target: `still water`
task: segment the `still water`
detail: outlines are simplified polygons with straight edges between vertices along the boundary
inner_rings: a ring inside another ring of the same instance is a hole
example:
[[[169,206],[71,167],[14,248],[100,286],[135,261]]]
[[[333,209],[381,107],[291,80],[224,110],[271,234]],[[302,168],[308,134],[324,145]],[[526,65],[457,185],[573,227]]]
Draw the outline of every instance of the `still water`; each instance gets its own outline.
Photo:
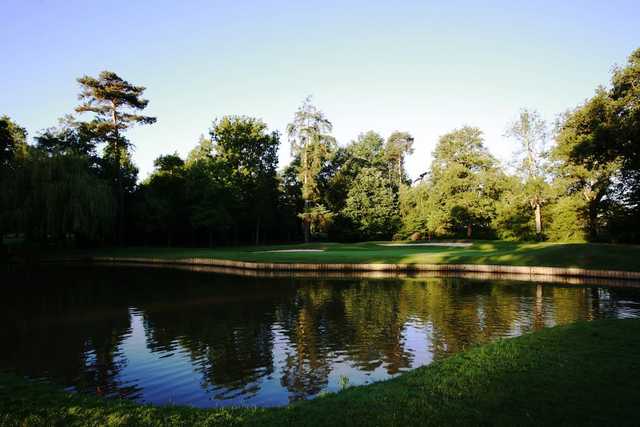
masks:
[[[347,380],[350,386],[383,380],[480,343],[574,321],[607,318],[634,317],[640,315],[640,289],[596,286],[565,286],[496,280],[475,280],[456,278],[407,278],[379,279],[363,278],[245,277],[218,273],[138,267],[89,267],[65,266],[27,272],[0,273],[3,296],[0,303],[0,369],[37,379],[46,379],[73,390],[108,396],[118,396],[155,404],[185,404],[201,407],[233,405],[258,406],[283,405],[295,400],[312,398],[322,392],[338,390]]]

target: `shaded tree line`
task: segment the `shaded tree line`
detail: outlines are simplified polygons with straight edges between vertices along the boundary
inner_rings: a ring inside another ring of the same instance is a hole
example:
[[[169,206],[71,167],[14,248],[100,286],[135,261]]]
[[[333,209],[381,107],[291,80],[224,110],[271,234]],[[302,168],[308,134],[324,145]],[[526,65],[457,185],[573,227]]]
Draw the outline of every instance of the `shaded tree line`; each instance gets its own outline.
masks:
[[[329,239],[339,241],[398,238],[425,239],[449,237],[543,240],[639,241],[640,210],[640,50],[636,50],[624,67],[615,67],[609,87],[601,87],[581,105],[560,115],[551,126],[535,110],[523,109],[505,132],[517,148],[509,165],[502,164],[487,150],[481,129],[467,125],[439,137],[429,169],[413,183],[406,174],[405,160],[413,151],[413,137],[407,132],[394,132],[386,137],[368,130],[346,145],[339,145],[332,135],[332,122],[307,97],[285,130],[294,160],[280,171],[277,164],[281,135],[258,118],[235,115],[217,118],[184,160],[176,153],[158,156],[151,175],[139,183],[126,131],[132,126],[154,124],[155,118],[141,114],[149,102],[142,98],[145,88],[128,82],[112,72],[80,78],[78,116],[66,115],[57,126],[42,131],[28,144],[26,130],[4,115],[0,120],[0,181],[1,191],[0,235],[16,234],[34,242],[97,244],[212,245]]]

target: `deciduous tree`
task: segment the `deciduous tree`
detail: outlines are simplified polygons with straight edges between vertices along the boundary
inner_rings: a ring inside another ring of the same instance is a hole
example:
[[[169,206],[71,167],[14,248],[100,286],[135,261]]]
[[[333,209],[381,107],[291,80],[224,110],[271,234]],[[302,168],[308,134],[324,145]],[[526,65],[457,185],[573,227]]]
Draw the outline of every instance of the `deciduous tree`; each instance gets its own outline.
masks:
[[[255,243],[260,244],[261,228],[265,220],[269,221],[273,219],[272,214],[277,203],[277,171],[278,151],[280,140],[278,132],[269,132],[266,124],[258,119],[242,116],[226,116],[215,121],[211,130],[211,139],[215,145],[215,155],[227,169],[231,181],[231,187],[236,194],[240,209],[236,214],[241,217],[249,215],[255,226]]]
[[[545,201],[545,194],[547,187],[546,177],[547,173],[546,156],[547,125],[538,112],[534,110],[522,109],[517,120],[510,124],[507,130],[506,135],[517,140],[520,149],[516,152],[517,170],[524,184],[523,190],[534,213],[536,234],[538,239],[542,239],[542,206]]]
[[[325,165],[330,159],[335,149],[335,140],[330,134],[332,130],[332,124],[317,107],[311,103],[311,97],[307,97],[294,116],[293,120],[287,127],[287,132],[293,155],[300,157],[299,176],[302,183],[302,196],[305,206],[305,212],[320,201],[321,196],[319,193],[318,176]],[[303,218],[310,218],[310,215],[302,215],[305,241],[309,243],[311,224]]]
[[[404,184],[409,184],[409,180],[405,170],[405,160],[407,156],[413,153],[413,145],[414,139],[409,132],[394,131],[387,139],[384,149],[384,156],[387,163],[388,173],[389,178],[394,185],[398,188]]]
[[[599,220],[601,214],[605,208],[605,202],[612,190],[612,183],[619,170],[621,162],[619,156],[599,161],[593,159],[601,149],[615,137],[615,126],[613,122],[613,105],[606,91],[600,87],[594,97],[587,101],[583,105],[567,115],[558,128],[555,147],[552,152],[553,159],[557,162],[555,187],[561,186],[561,197],[572,197],[577,194],[585,201],[587,234],[592,239],[596,239],[602,225]],[[576,207],[578,203],[571,203],[571,206]]]
[[[392,237],[399,225],[399,213],[396,198],[391,188],[391,184],[381,171],[374,168],[369,167],[361,170],[354,181],[349,191],[345,207],[341,213],[351,219],[363,238],[376,239]]]
[[[488,231],[495,212],[495,203],[499,198],[503,176],[494,157],[490,154],[484,145],[481,131],[474,127],[465,126],[441,136],[433,154],[433,160],[428,182],[430,187],[429,202],[432,207],[429,211],[430,231],[447,229],[447,233],[460,234],[466,229],[466,236],[471,239],[474,227]]]

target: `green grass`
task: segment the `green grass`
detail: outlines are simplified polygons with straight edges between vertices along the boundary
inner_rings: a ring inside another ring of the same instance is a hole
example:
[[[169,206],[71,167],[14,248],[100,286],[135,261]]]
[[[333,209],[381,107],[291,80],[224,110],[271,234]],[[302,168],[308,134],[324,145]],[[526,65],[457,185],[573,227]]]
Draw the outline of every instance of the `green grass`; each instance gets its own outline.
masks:
[[[640,399],[640,319],[585,322],[550,329],[478,347],[415,370],[388,381],[358,387],[280,408],[265,409],[245,408],[209,410],[174,406],[156,407],[63,392],[45,384],[33,383],[7,375],[0,376],[0,426],[58,425],[142,425],[146,426],[229,425],[331,425],[404,426],[413,425],[637,425],[640,418],[638,403]]]
[[[139,257],[151,257],[173,259],[197,257],[262,262],[298,263],[449,263],[571,267],[634,271],[640,271],[640,245],[595,244],[589,243],[526,243],[495,241],[480,241],[466,248],[426,247],[384,247],[375,242],[351,244],[324,243],[252,247],[229,247],[212,249],[194,248],[161,248],[135,247],[108,249],[93,251],[88,255]],[[285,253],[263,252],[274,249],[295,249],[298,248],[323,248],[325,252],[301,253]]]

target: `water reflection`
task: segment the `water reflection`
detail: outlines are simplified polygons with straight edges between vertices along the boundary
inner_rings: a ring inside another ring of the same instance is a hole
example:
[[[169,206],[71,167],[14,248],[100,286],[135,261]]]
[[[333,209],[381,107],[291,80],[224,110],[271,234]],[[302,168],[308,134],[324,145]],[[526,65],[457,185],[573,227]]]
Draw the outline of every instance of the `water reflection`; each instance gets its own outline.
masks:
[[[637,316],[640,312],[640,289],[543,285],[531,283],[451,278],[345,278],[243,277],[167,269],[96,267],[90,268],[68,267],[40,271],[3,273],[2,282],[7,284],[2,301],[0,337],[0,368],[31,377],[47,378],[72,389],[105,395],[130,397],[142,402],[188,404],[203,407],[229,405],[277,405],[339,389],[340,376],[347,376],[351,385],[384,379],[473,345],[553,325],[599,318]]]

